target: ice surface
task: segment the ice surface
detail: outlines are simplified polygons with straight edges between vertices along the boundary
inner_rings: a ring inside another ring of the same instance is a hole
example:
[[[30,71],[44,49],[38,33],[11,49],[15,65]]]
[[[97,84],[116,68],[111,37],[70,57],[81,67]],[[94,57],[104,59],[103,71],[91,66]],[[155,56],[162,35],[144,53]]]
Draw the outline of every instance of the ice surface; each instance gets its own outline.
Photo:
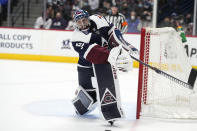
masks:
[[[103,131],[107,130],[116,131],[165,131],[177,130],[182,131],[197,131],[197,120],[176,120],[150,119],[150,118],[135,120],[137,91],[138,70],[136,69],[128,73],[120,73],[119,76],[122,100],[122,105],[126,115],[126,118],[120,121],[117,121],[113,127],[109,126],[109,124],[101,119],[97,109],[88,115],[81,117],[76,116],[70,100],[73,98],[75,90],[78,84],[77,79],[76,64],[41,62],[24,61],[6,60],[0,60],[0,131]]]

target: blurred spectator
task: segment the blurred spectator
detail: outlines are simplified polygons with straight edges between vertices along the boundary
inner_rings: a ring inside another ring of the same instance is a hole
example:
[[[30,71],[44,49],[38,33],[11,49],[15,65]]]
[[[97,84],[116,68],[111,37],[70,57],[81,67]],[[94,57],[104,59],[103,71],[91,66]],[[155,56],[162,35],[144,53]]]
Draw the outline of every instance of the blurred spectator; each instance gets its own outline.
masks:
[[[192,16],[189,12],[188,14],[186,14],[185,20],[186,24],[190,24],[193,20],[192,21]]]
[[[139,2],[132,1],[132,10],[136,10],[134,11],[139,12],[139,15],[141,15],[144,10],[143,1],[141,0],[137,1]]]
[[[64,11],[64,5],[63,1],[59,0],[55,0],[55,2],[54,0],[52,5],[54,10],[54,14],[57,14],[55,13],[60,12],[62,14]]]
[[[109,23],[113,23],[115,27],[119,29],[121,32],[122,33],[126,33],[127,31],[128,24],[127,24],[125,16],[123,14],[119,13],[118,8],[117,6],[112,6],[110,11],[109,15],[105,16],[106,19]]]
[[[193,23],[189,23],[186,29],[185,33],[188,35],[192,35],[193,31]]]
[[[112,0],[112,4],[118,6],[122,5],[121,4],[121,0]]]
[[[82,9],[87,11],[88,12],[90,13],[88,14],[92,14],[91,11],[90,6],[88,2],[88,0],[81,0],[81,6],[80,6]]]
[[[179,17],[177,14],[173,13],[171,16],[171,21],[172,27],[176,28],[175,29],[180,26],[184,29],[186,28],[186,24],[184,18],[184,16],[183,15],[179,15]]]
[[[184,16],[183,15],[179,15],[176,21],[176,26],[184,26],[186,24],[184,18]]]
[[[142,23],[141,27],[152,27],[152,12],[148,11],[145,10],[142,14],[141,17],[141,25]]]
[[[1,16],[0,20],[2,21],[7,19],[7,10],[8,4],[8,0],[0,0],[1,8]]]
[[[63,16],[62,15],[59,11],[58,13],[57,11],[55,19],[53,19],[51,26],[50,30],[51,29],[63,30],[66,29],[67,25],[67,23],[65,19],[61,17]]]
[[[163,20],[159,26],[160,27],[172,27],[172,25],[170,21],[170,18],[168,16],[164,18],[164,22]]]
[[[180,17],[179,21],[180,25],[184,25],[185,24],[184,17],[183,15],[180,15]]]
[[[8,0],[0,0],[0,24],[1,26],[1,22],[6,20],[7,19],[8,5]],[[11,1],[10,10],[12,14],[13,8],[13,7],[17,5],[19,2],[19,0],[15,0]]]
[[[2,14],[1,3],[0,6],[0,26],[2,23]]]
[[[62,12],[63,14],[63,18],[67,21],[71,20],[72,18],[71,14],[70,16],[72,10],[72,6],[71,1],[67,0],[66,1],[64,4],[64,11]]]
[[[101,6],[101,9],[99,10],[103,10],[102,11],[104,14],[104,15],[108,14],[111,7],[111,2],[108,0],[104,0]],[[105,12],[106,13],[104,13],[104,12]]]
[[[99,0],[88,0],[88,3],[90,7],[92,14],[93,14],[97,13],[99,6]]]
[[[52,0],[47,0],[48,3],[52,3]]]
[[[123,15],[127,16],[128,14],[129,9],[130,9],[127,2],[122,2],[121,6],[120,7],[120,11]]]
[[[106,16],[106,13],[103,8],[99,8],[98,13],[98,14],[102,16]]]
[[[48,5],[47,9],[48,15],[48,17],[52,18],[56,17],[55,16],[54,17],[55,13],[53,9],[52,5]]]
[[[151,12],[152,10],[152,6],[153,6],[151,1],[149,0],[144,0],[144,4],[143,5],[144,11],[146,11]]]
[[[171,15],[171,17],[169,17],[170,21],[171,27],[174,27],[176,29],[177,26],[179,26],[179,20],[178,22],[179,18],[179,17],[177,13],[173,12]]]
[[[68,23],[68,27],[67,25],[66,30],[74,30],[75,28],[75,24],[73,20],[74,19],[70,19]],[[71,15],[72,17],[75,11],[74,9],[71,13]]]
[[[128,27],[128,32],[131,33],[139,33],[140,32],[140,28],[142,27],[138,27],[142,24],[140,24],[140,20],[137,16],[135,11],[131,11],[130,13],[130,17],[127,19]]]
[[[72,5],[72,9],[75,10],[79,10],[80,8],[80,0],[74,0],[74,4]]]
[[[49,29],[52,23],[52,20],[49,16],[49,10],[47,10],[46,13],[46,20],[44,20],[44,12],[43,15],[37,18],[35,23],[34,28],[39,29],[37,28]]]

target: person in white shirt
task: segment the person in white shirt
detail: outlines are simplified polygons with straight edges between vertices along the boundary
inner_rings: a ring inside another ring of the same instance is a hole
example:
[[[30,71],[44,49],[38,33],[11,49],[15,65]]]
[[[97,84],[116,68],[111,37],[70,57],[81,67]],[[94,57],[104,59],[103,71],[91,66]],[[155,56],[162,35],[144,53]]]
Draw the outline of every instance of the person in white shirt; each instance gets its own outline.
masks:
[[[50,29],[52,23],[52,19],[50,18],[48,14],[49,14],[47,9],[46,14],[46,18],[44,21],[44,15],[41,16],[37,18],[35,23],[34,26],[35,29],[40,29],[41,28],[46,29]],[[44,14],[43,12],[42,14]]]

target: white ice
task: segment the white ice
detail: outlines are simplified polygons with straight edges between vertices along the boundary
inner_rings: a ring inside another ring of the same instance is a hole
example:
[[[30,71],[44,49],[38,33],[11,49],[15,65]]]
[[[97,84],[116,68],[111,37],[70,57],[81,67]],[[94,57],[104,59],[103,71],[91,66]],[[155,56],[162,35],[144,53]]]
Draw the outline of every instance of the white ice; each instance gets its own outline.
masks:
[[[76,64],[75,64],[44,62],[21,61],[9,60],[0,60],[0,131],[103,131],[107,130],[116,131],[168,131],[176,130],[183,131],[197,131],[197,120],[182,120],[150,119],[150,118],[135,120],[136,108],[138,73],[138,68],[128,73],[120,73],[119,75],[121,95],[122,97],[122,105],[125,112],[126,118],[120,121],[117,121],[113,127],[109,126],[109,124],[101,119],[97,109],[90,114],[83,117],[79,117],[75,115],[73,107],[70,101],[73,98],[75,90],[78,85],[77,80]]]

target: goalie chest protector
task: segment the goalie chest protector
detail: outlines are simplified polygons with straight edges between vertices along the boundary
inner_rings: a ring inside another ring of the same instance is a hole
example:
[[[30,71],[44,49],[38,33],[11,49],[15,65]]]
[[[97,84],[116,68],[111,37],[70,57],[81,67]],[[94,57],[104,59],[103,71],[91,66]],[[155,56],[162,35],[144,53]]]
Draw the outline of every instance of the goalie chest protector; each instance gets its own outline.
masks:
[[[100,107],[101,114],[103,115],[104,119],[108,121],[117,119],[122,117],[123,115],[120,105],[120,104],[119,85],[117,75],[116,69],[109,64],[94,64],[94,72],[97,82],[97,94],[98,94],[97,98],[101,106]]]

